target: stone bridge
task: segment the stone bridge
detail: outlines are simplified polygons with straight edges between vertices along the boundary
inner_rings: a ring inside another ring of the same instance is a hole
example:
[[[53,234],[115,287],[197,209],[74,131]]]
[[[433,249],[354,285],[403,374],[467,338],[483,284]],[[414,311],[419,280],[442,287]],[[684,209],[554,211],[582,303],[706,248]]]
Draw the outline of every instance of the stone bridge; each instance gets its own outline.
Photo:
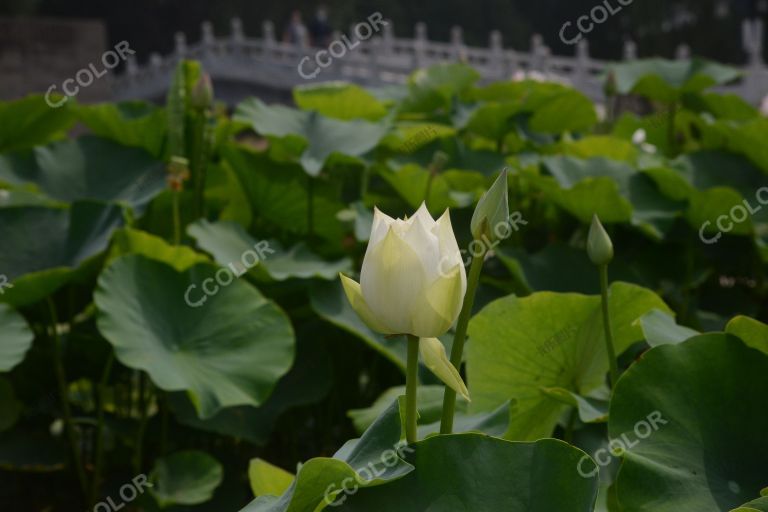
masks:
[[[351,27],[349,36],[335,32],[327,48],[310,48],[306,41],[290,44],[277,41],[273,23],[264,21],[260,38],[246,37],[239,19],[232,19],[230,34],[222,36],[215,35],[211,22],[202,23],[202,40],[190,45],[183,33],[176,33],[174,53],[166,56],[152,54],[147,65],[138,66],[134,60],[128,60],[125,73],[116,77],[113,83],[115,100],[139,98],[160,101],[165,96],[172,72],[180,58],[200,59],[215,84],[217,97],[232,105],[247,96],[255,95],[270,101],[290,102],[290,89],[298,85],[331,80],[343,80],[374,87],[405,83],[409,74],[419,68],[442,62],[463,61],[477,69],[484,82],[534,74],[571,84],[597,102],[603,101],[603,77],[609,62],[590,58],[587,39],[579,41],[572,56],[553,55],[540,35],[533,35],[530,50],[525,52],[503,47],[501,32],[490,32],[488,48],[464,45],[461,27],[452,28],[450,42],[437,42],[428,40],[426,24],[417,23],[414,38],[395,38],[392,23],[371,17],[368,21]],[[768,70],[762,58],[763,23],[759,20],[744,20],[742,29],[743,47],[748,59],[741,78],[737,83],[721,87],[721,91],[737,94],[752,104],[758,104],[768,92]],[[627,60],[637,58],[637,46],[629,40],[623,47],[623,58]],[[685,44],[675,49],[678,60],[688,58],[691,52]]]

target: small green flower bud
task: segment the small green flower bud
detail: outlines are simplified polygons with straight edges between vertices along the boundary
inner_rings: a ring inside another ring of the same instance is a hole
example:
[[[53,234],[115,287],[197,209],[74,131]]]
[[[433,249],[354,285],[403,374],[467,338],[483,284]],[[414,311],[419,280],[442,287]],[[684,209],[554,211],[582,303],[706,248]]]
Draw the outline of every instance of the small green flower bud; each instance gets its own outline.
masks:
[[[497,241],[499,237],[497,233],[506,232],[498,227],[509,222],[508,186],[507,181],[507,171],[505,167],[488,191],[484,193],[480,199],[471,219],[471,230],[472,234],[475,239],[481,239],[484,237],[491,241]]]
[[[190,99],[193,107],[202,110],[210,108],[213,103],[213,88],[209,73],[202,72],[198,80],[194,85],[191,91],[191,95]]]
[[[587,245],[587,250],[590,260],[596,265],[600,266],[609,264],[612,261],[614,252],[612,242],[596,214],[594,213],[588,236]]]

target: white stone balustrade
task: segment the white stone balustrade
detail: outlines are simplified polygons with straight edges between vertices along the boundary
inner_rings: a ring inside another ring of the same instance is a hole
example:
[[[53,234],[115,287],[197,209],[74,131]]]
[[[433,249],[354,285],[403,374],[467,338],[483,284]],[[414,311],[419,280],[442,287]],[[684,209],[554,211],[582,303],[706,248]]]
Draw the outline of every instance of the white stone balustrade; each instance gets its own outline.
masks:
[[[140,66],[131,61],[122,75],[117,77],[112,88],[116,99],[157,99],[164,95],[177,62],[183,58],[200,60],[216,84],[221,82],[287,91],[295,86],[319,81],[345,80],[369,86],[404,83],[413,70],[442,62],[462,61],[476,68],[485,82],[510,78],[521,72],[535,72],[558,81],[569,83],[596,101],[603,101],[604,73],[610,62],[591,59],[587,40],[581,40],[572,56],[553,55],[541,35],[533,36],[530,51],[519,51],[502,47],[502,33],[495,31],[490,34],[489,47],[473,47],[465,44],[460,27],[452,27],[450,42],[437,42],[428,40],[426,24],[417,23],[413,39],[395,37],[391,21],[372,37],[355,46],[310,80],[301,77],[298,70],[299,62],[308,56],[307,70],[316,70],[315,55],[321,48],[283,43],[276,37],[274,25],[268,21],[263,22],[261,39],[245,36],[241,20],[236,18],[231,21],[230,35],[217,37],[210,22],[203,23],[201,41],[189,44],[184,34],[175,34],[175,53],[162,57],[153,53],[147,64]],[[768,69],[762,57],[763,23],[759,20],[745,20],[742,27],[743,47],[748,59],[740,81],[718,88],[722,92],[737,94],[756,106],[768,92]],[[623,59],[637,58],[638,50],[635,42],[627,41],[623,49]],[[675,52],[676,58],[689,58],[692,50],[682,44]],[[355,39],[351,32],[346,38],[354,43]]]

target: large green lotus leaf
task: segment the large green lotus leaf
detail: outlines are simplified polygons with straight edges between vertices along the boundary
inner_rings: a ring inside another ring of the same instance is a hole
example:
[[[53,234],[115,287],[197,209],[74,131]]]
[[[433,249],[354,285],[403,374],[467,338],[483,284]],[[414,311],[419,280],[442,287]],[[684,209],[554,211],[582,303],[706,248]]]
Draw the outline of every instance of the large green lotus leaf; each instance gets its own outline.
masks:
[[[737,508],[732,510],[731,512],[768,512],[768,497],[762,497],[755,500],[753,500]]]
[[[112,140],[124,146],[139,147],[144,149],[156,158],[163,158],[163,147],[166,135],[166,114],[165,110],[143,101],[128,101],[116,103],[105,103],[94,105],[77,105],[75,109],[77,116],[90,130],[94,134],[104,138]]]
[[[343,290],[340,280],[335,280],[330,282],[314,283],[310,289],[311,306],[320,317],[363,340],[366,344],[396,365],[401,371],[405,372],[407,346],[402,336],[386,337],[371,330],[359,317],[352,308]]]
[[[54,142],[46,146],[40,146],[25,152],[0,155],[0,182],[6,182],[13,186],[35,186],[45,195],[56,200],[68,202],[85,199],[104,201],[122,201],[134,206],[144,205],[165,188],[165,175],[163,164],[141,149],[122,146],[106,139],[92,136],[84,136],[78,139]]]
[[[447,158],[442,168],[446,170],[471,171],[478,172],[488,178],[494,178],[506,164],[504,155],[498,152],[487,149],[473,149],[457,137],[447,137],[438,139],[417,149],[411,153],[394,157],[388,161],[390,167],[396,168],[409,164],[416,164],[423,168],[429,167],[434,161],[437,152],[440,151]]]
[[[557,387],[552,388],[541,388],[542,392],[548,396],[565,404],[575,407],[580,420],[585,423],[601,423],[607,421],[609,400],[607,388],[599,389],[601,397],[585,397],[568,390]]]
[[[237,222],[245,226],[250,226],[253,220],[250,204],[232,168],[227,165],[216,164],[209,166],[205,194],[208,211],[215,211],[220,212],[217,219]]]
[[[636,93],[651,99],[668,103],[679,100],[683,93],[694,92],[699,92],[712,86],[727,83],[739,77],[741,73],[737,69],[712,62],[699,59],[673,61],[655,58],[636,60],[622,63],[611,66],[610,72],[614,79],[617,91],[622,94]]]
[[[516,132],[519,118],[523,111],[520,102],[491,102],[480,105],[471,114],[467,120],[465,128],[470,132],[494,141],[502,140],[504,136],[510,132]]]
[[[690,205],[687,217],[691,226],[698,230],[707,221],[711,222],[706,232],[714,233],[718,231],[716,223],[719,216],[729,216],[732,208],[739,205],[746,210],[746,218],[739,223],[738,211],[734,217],[732,234],[751,234],[755,223],[768,223],[768,208],[761,205],[756,194],[759,189],[768,185],[768,181],[761,171],[744,157],[720,151],[701,151],[683,155],[673,162],[672,166],[680,173],[691,187],[689,194]]]
[[[246,440],[256,445],[263,445],[267,443],[281,414],[293,407],[315,403],[327,395],[332,381],[330,357],[326,347],[316,339],[316,326],[312,323],[306,322],[299,327],[298,333],[296,358],[290,370],[280,378],[273,391],[264,403],[258,407],[244,405],[225,408],[221,410],[210,419],[199,419],[194,406],[185,393],[180,392],[170,394],[170,404],[175,416],[179,422],[194,428]]]
[[[743,205],[743,199],[739,193],[729,187],[715,187],[710,189],[693,193],[690,199],[689,208],[685,216],[690,226],[696,230],[709,243],[715,243],[723,232],[717,225],[719,219],[725,219],[721,225],[731,228],[726,234],[735,235],[751,235],[754,231],[753,219],[747,215],[742,222],[734,222],[729,213],[734,206]],[[742,214],[737,211],[737,216]]]
[[[345,229],[337,219],[336,214],[347,206],[341,201],[340,183],[315,179],[311,187],[306,174],[298,164],[276,162],[265,153],[254,152],[242,147],[228,146],[222,149],[224,158],[234,171],[250,204],[254,219],[276,226],[288,232],[304,235],[308,232],[308,213],[311,195],[311,210],[313,214],[313,229],[315,234],[337,243],[345,236]]]
[[[65,204],[51,199],[31,190],[21,189],[0,189],[0,208],[4,208],[22,206],[57,206],[61,207],[66,206]]]
[[[428,203],[430,207],[430,211],[436,214],[442,213],[447,208],[458,208],[471,206],[475,201],[488,187],[486,179],[481,173],[473,171],[448,170],[432,177],[430,171],[416,164],[407,164],[395,170],[380,169],[379,173],[415,210],[425,199],[428,186],[429,194]]]
[[[279,378],[290,368],[294,353],[294,336],[289,319],[278,306],[264,298],[258,290],[240,279],[232,279],[228,285],[211,284],[219,289],[211,295],[204,295],[202,287],[205,279],[214,280],[218,268],[209,264],[198,264],[181,273],[167,264],[138,255],[127,255],[117,260],[102,272],[94,298],[99,313],[98,330],[114,347],[117,358],[128,367],[146,371],[158,387],[167,391],[188,391],[201,418],[209,418],[222,408],[237,405],[259,405],[267,399]],[[199,306],[191,307],[187,301],[188,296]],[[228,279],[218,274],[220,283]]]
[[[212,498],[215,490],[221,483],[223,479],[223,467],[215,458],[204,452],[191,450],[173,453],[156,461],[150,477],[152,484],[149,491],[163,508],[172,505],[194,505],[204,503]]]
[[[614,391],[610,407],[609,432],[612,439],[629,438],[617,481],[617,495],[622,511],[687,512],[719,512],[737,507],[758,496],[767,483],[766,462],[768,458],[768,410],[765,399],[768,394],[768,356],[743,344],[739,339],[727,334],[715,333],[696,336],[678,345],[664,345],[651,349],[621,377]],[[651,415],[659,418],[650,426],[647,419]]]
[[[654,309],[649,312],[640,318],[638,322],[642,329],[646,342],[652,347],[660,345],[681,343],[691,337],[699,334],[699,332],[684,326],[677,324],[673,315]]]
[[[521,122],[525,122],[528,129],[536,133],[557,135],[566,132],[587,132],[593,127],[597,120],[594,108],[590,100],[575,90],[564,88],[560,92],[553,94],[548,102],[540,104],[523,102],[493,102],[482,105],[473,112],[468,120],[467,130],[492,140],[500,140],[509,133],[518,131]]]
[[[130,228],[121,228],[114,233],[105,265],[122,256],[129,254],[137,254],[166,263],[181,272],[198,263],[211,262],[205,255],[197,252],[186,246],[177,246],[171,245],[161,238],[146,232]]]
[[[257,496],[266,495],[277,496],[282,495],[289,487],[296,476],[278,467],[273,465],[262,459],[257,458],[250,461],[248,471],[248,475],[252,491]]]
[[[711,150],[702,150],[681,155],[671,163],[672,167],[679,171],[686,181],[696,189],[703,190],[719,186],[727,186],[733,188],[754,203],[756,189],[768,184],[766,177],[759,169],[747,159],[740,155],[723,151]]]
[[[472,90],[468,95],[472,99],[489,102],[477,110],[468,124],[468,128],[494,140],[505,134],[514,123],[510,123],[511,118],[521,114],[525,115],[528,127],[531,131],[547,134],[559,134],[567,131],[574,132],[587,132],[597,123],[597,116],[592,102],[580,92],[570,87],[555,83],[526,80],[513,82],[496,82],[485,87]]]
[[[374,123],[363,121],[342,121],[326,117],[315,111],[302,111],[279,105],[269,106],[254,97],[238,105],[234,118],[237,121],[246,122],[259,134],[277,137],[285,137],[291,135],[299,136],[307,141],[307,146],[300,158],[301,164],[310,176],[318,176],[328,157],[334,153],[356,157],[360,156],[374,148],[390,127],[386,122]]]
[[[332,458],[322,457],[313,458],[301,465],[291,486],[278,499],[257,499],[240,512],[301,512],[318,510],[335,501],[345,481],[354,483],[356,479],[360,486],[379,486],[401,478],[413,470],[413,466],[397,455],[407,450],[402,448],[402,406],[396,400],[390,406],[363,435],[359,440],[348,441]]]
[[[241,272],[251,269],[259,276],[278,281],[294,278],[304,279],[317,278],[328,280],[336,280],[340,272],[347,272],[351,267],[351,259],[345,258],[330,262],[323,259],[311,251],[304,243],[300,243],[288,250],[283,249],[280,243],[274,240],[258,241],[245,231],[239,223],[225,221],[211,222],[201,219],[188,226],[187,231],[190,236],[195,239],[199,247],[213,255],[216,262],[223,266],[233,265]],[[244,254],[250,251],[256,253],[258,264],[247,267],[255,261],[249,257],[244,259]]]
[[[438,109],[450,109],[453,98],[468,90],[480,77],[476,70],[465,64],[457,63],[447,63],[445,64],[438,64],[425,69],[420,69],[411,74],[408,81],[408,96],[401,101],[400,109],[405,112],[431,112]]]
[[[123,211],[121,206],[82,201],[74,203],[69,209],[37,206],[0,208],[0,236],[4,249],[0,254],[0,268],[12,283],[13,289],[4,288],[0,300],[18,306],[30,304],[47,296],[73,277],[73,271],[106,248],[112,232],[123,223]]]
[[[293,97],[297,106],[303,110],[315,110],[326,117],[344,120],[361,119],[375,121],[385,116],[387,112],[386,106],[367,91],[358,85],[344,82],[326,82],[318,84],[312,84],[299,86],[293,89]]]
[[[542,176],[534,178],[539,185],[552,200],[585,223],[589,222],[595,212],[603,222],[631,222],[653,237],[660,238],[670,229],[675,218],[683,210],[683,205],[663,195],[652,180],[625,163],[600,157],[585,160],[564,156],[544,157],[543,164],[552,177]]]
[[[386,84],[388,85],[366,87],[366,91],[371,94],[380,101],[387,103],[388,102],[398,102],[403,100],[408,94],[408,88],[406,84]]]
[[[30,95],[25,98],[8,102],[0,102],[0,152],[4,152],[23,149],[46,143],[52,140],[64,138],[76,120],[68,103],[58,108],[52,108],[47,104],[43,95]],[[61,98],[52,98],[53,103],[57,103]]]
[[[336,508],[343,511],[388,512],[396,510],[400,512],[463,511],[482,512],[592,512],[598,491],[598,479],[581,477],[576,468],[586,455],[580,450],[556,439],[544,439],[531,443],[515,443],[480,434],[467,433],[432,437],[412,445],[414,453],[409,454],[407,460],[416,468],[403,478],[380,487],[361,488]],[[585,471],[591,471],[595,465],[590,461],[581,465]]]
[[[695,126],[698,132],[699,144],[702,149],[722,150],[743,155],[761,169],[763,173],[768,173],[768,147],[763,143],[768,135],[768,118],[759,116],[755,118],[741,122],[721,121],[708,119],[701,117],[691,119],[691,124]]]
[[[661,158],[665,155],[679,151],[670,145],[669,136],[669,106],[662,106],[656,110],[642,117],[629,112],[625,112],[619,116],[612,126],[611,134],[630,142],[639,129],[645,133],[645,143],[652,145],[656,148],[656,153],[640,152],[640,158]],[[675,118],[676,130],[684,118],[683,114],[687,111],[679,110]]]
[[[683,97],[683,103],[684,107],[698,113],[706,113],[718,119],[725,120],[744,121],[756,118],[760,115],[760,111],[741,97],[735,94],[704,93],[702,94],[688,94]]]
[[[523,105],[528,111],[532,112],[545,105],[557,96],[574,90],[573,88],[554,82],[544,82],[527,79],[518,81],[504,81],[494,82],[482,87],[475,87],[468,92],[466,99],[475,101],[494,102],[511,102]]]
[[[383,138],[379,145],[381,147],[386,147],[396,152],[410,154],[438,139],[450,137],[456,135],[456,129],[450,126],[443,124],[428,122],[414,122],[406,121],[396,123],[393,127],[392,131]]]
[[[564,142],[562,149],[564,154],[578,158],[583,159],[602,157],[612,160],[625,162],[631,165],[638,159],[638,152],[637,147],[627,140],[611,135],[592,135],[573,141]]]
[[[7,304],[0,303],[0,323],[3,327],[0,331],[0,372],[5,372],[9,371],[23,360],[27,351],[31,348],[34,337],[33,333],[23,316],[16,311]]]
[[[751,347],[761,351],[768,355],[768,325],[754,319],[744,316],[736,316],[727,323],[725,330],[726,332],[737,336],[746,344]]]
[[[528,122],[530,129],[536,132],[551,134],[559,134],[567,131],[574,132],[589,132],[597,121],[597,115],[593,103],[585,95],[574,89],[566,88],[562,92],[535,110]]]
[[[541,388],[561,388],[586,397],[604,385],[608,365],[602,321],[600,297],[569,293],[538,292],[524,298],[509,296],[490,303],[470,321],[467,366],[472,411],[488,411],[512,399],[510,425],[505,437],[514,440],[531,440],[551,435],[566,405],[548,396]],[[616,352],[620,354],[634,342],[642,339],[642,332],[635,320],[654,308],[671,311],[656,294],[644,288],[616,281],[610,287],[609,305]]]

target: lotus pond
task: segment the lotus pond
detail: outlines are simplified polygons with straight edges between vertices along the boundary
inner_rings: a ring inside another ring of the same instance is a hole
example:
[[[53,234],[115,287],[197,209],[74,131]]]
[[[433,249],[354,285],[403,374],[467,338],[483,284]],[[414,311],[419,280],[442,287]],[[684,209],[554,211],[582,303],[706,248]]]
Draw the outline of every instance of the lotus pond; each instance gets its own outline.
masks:
[[[615,65],[606,82],[607,104],[598,105],[568,85],[529,79],[484,84],[466,64],[446,64],[415,72],[405,85],[374,89],[338,82],[297,87],[293,106],[271,105],[252,97],[229,109],[218,101],[199,63],[185,60],[176,71],[163,107],[139,101],[86,105],[71,100],[54,109],[37,95],[0,104],[0,507],[5,511],[114,511],[314,512],[319,510],[445,512],[768,512],[768,118],[736,96],[717,93],[717,86],[739,78],[734,69],[709,62],[644,60]]]

